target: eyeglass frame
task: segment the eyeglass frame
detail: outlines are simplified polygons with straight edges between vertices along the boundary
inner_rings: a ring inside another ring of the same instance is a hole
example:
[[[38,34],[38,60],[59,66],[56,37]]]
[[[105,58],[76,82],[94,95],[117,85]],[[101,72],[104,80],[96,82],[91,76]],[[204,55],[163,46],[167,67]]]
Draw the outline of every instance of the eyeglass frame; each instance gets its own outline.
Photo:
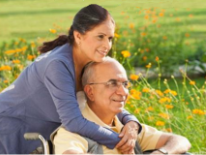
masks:
[[[116,89],[116,90],[122,85],[124,89],[127,89],[128,90],[129,85],[129,81],[124,81],[122,82],[115,79],[110,79],[109,81],[105,82],[91,82],[86,84],[89,85],[94,85],[99,84],[103,84],[111,88],[112,86],[111,85],[113,84],[110,82],[116,82],[117,85],[112,87],[115,87]],[[125,85],[126,83],[126,87]]]

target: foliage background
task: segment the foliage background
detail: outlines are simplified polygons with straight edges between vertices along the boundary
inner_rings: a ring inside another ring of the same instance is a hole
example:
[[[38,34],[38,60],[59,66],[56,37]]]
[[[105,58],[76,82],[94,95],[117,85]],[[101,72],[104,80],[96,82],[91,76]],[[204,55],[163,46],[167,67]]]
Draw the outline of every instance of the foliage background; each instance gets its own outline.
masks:
[[[140,121],[154,126],[163,131],[172,132],[186,136],[192,142],[192,152],[202,153],[206,152],[205,116],[206,112],[205,100],[205,78],[206,68],[204,64],[206,60],[206,46],[205,42],[206,30],[206,22],[205,18],[206,12],[206,1],[202,0],[102,0],[61,0],[57,1],[53,0],[0,0],[0,28],[1,32],[0,39],[0,91],[2,91],[18,77],[21,71],[35,59],[38,55],[37,47],[43,42],[54,38],[61,33],[66,33],[70,27],[74,14],[80,9],[89,4],[94,3],[104,6],[111,14],[116,22],[116,30],[114,42],[111,55],[118,59],[126,68],[131,81],[130,97],[127,103],[126,108],[132,113],[137,116]],[[195,73],[198,67],[198,74]]]

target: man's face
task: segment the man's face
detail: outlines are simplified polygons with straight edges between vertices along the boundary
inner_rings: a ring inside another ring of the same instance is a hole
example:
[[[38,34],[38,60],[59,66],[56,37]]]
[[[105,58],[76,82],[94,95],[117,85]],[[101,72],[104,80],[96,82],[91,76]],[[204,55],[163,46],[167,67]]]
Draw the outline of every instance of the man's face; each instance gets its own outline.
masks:
[[[94,111],[94,108],[96,112],[100,112],[106,114],[115,114],[115,115],[123,110],[126,99],[128,94],[128,88],[127,90],[126,85],[124,86],[125,82],[127,85],[127,76],[125,70],[119,65],[113,62],[106,62],[108,63],[104,63],[98,64],[95,68],[94,75],[91,76],[94,77],[90,79],[92,79],[91,83],[104,83],[109,82],[106,84],[95,84],[89,85],[91,88],[91,92],[90,99],[92,102],[92,106]],[[119,82],[119,86],[116,85],[117,82]]]

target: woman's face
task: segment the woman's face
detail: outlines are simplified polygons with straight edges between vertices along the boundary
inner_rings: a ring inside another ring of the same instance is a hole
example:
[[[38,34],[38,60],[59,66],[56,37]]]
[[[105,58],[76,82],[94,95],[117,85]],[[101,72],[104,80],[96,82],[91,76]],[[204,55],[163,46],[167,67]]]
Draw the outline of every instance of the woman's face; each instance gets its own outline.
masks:
[[[82,56],[86,56],[84,57],[90,61],[101,62],[106,55],[107,55],[111,48],[112,44],[112,40],[114,36],[115,26],[111,19],[111,17],[108,17],[106,21],[105,21],[99,25],[94,27],[94,28],[82,35],[81,33],[80,35],[78,45],[78,46],[80,49]]]

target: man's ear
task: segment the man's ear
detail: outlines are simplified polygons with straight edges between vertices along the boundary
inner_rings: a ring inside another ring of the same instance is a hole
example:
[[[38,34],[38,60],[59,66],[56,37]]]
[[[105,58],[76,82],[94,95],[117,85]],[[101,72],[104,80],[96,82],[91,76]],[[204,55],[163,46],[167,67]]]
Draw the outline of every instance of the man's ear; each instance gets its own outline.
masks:
[[[90,101],[94,101],[93,87],[89,85],[87,85],[84,87],[84,91],[87,97]]]
[[[82,36],[82,34],[77,31],[74,30],[73,34],[75,41],[77,44],[78,46],[81,42]]]

